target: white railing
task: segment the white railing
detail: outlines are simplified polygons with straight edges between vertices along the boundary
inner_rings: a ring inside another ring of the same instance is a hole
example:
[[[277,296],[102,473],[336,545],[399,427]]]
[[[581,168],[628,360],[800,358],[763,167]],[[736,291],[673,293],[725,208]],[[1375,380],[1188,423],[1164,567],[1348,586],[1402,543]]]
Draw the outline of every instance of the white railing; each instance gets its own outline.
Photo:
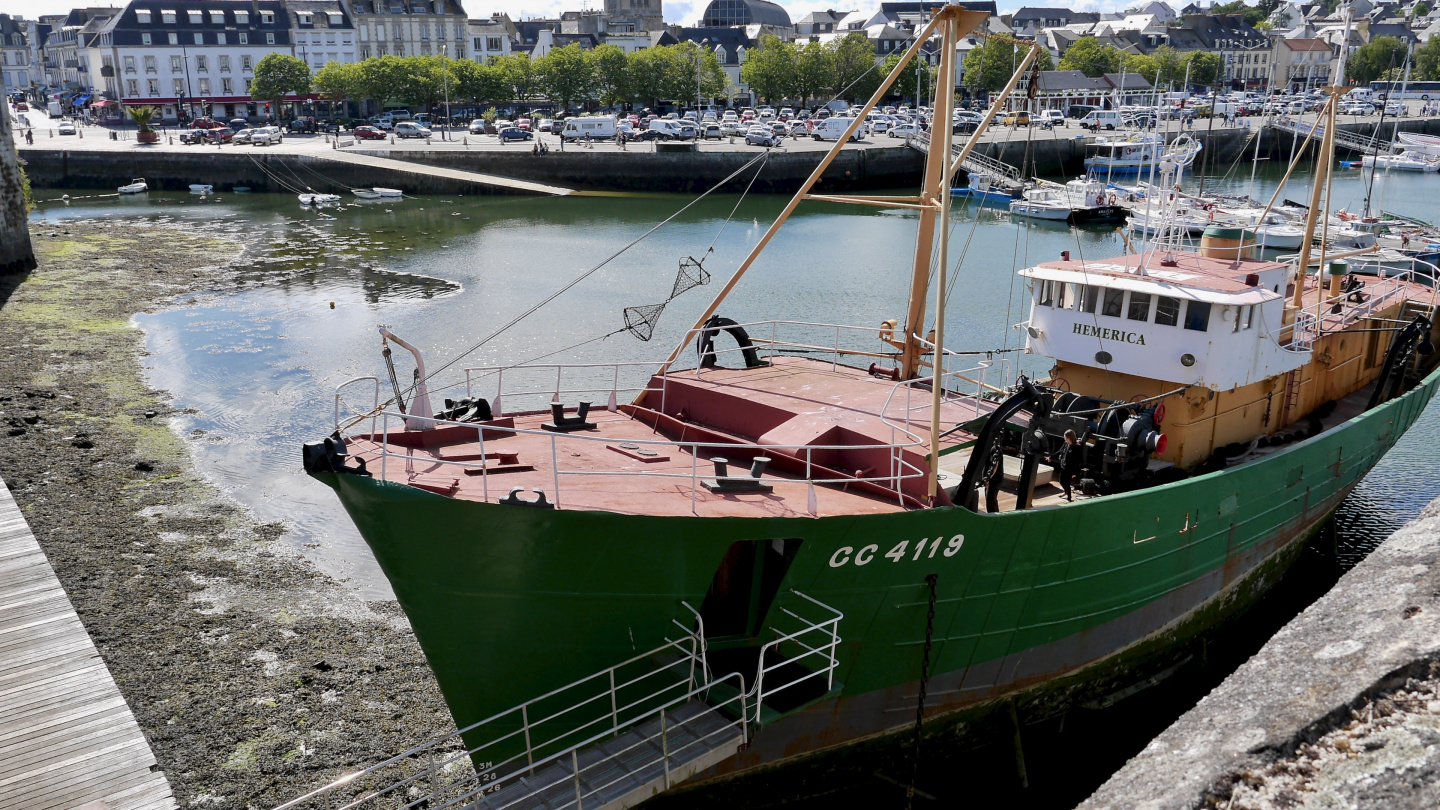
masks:
[[[318,789],[278,806],[276,810],[303,808],[337,809],[426,807],[432,810],[465,805],[553,764],[568,762],[579,775],[603,762],[576,769],[579,750],[658,718],[661,729],[635,745],[659,739],[668,779],[669,761],[686,748],[723,732],[737,729],[742,740],[748,738],[748,700],[739,672],[711,681],[705,655],[703,623],[693,607],[681,602],[698,620],[694,631],[676,622],[685,636],[466,727],[424,743],[369,768],[339,778]],[[719,709],[738,703],[730,712],[736,719],[700,738],[671,748],[665,713],[707,695],[719,684],[735,678],[737,695],[711,707]],[[582,788],[577,778],[572,803],[551,806],[584,806],[586,799],[612,786],[614,781]],[[470,748],[463,738],[492,732],[496,735]],[[678,660],[652,668],[643,666],[677,654]],[[660,757],[640,766],[652,766]]]
[[[778,637],[762,646],[760,654],[757,675],[752,688],[754,719],[757,725],[761,723],[761,711],[766,698],[773,700],[777,694],[810,680],[822,677],[826,679],[826,693],[833,688],[835,671],[838,667],[838,625],[844,613],[791,588],[790,592],[834,615],[817,622],[805,618],[786,608],[780,608],[784,614],[800,623],[800,629],[787,634],[774,627],[770,628]],[[777,683],[775,677],[767,684],[765,675],[783,667],[796,664],[816,657],[820,658],[820,667],[809,672]],[[776,662],[767,666],[765,654],[774,650]],[[782,647],[803,650],[797,654],[786,655]]]
[[[1361,255],[1348,257],[1350,268],[1372,269],[1379,281],[1349,293],[1321,297],[1320,301],[1308,304],[1297,311],[1295,323],[1281,329],[1281,337],[1288,330],[1290,334],[1289,347],[1306,349],[1327,332],[1341,331],[1358,321],[1371,317],[1376,311],[1410,297],[1411,283],[1429,287],[1429,303],[1432,308],[1440,301],[1440,289],[1436,286],[1440,271],[1436,266],[1418,259],[1407,257],[1412,269],[1402,269],[1391,266],[1400,260]],[[1358,303],[1347,299],[1354,293],[1361,293],[1366,300]],[[1316,277],[1317,284],[1324,284],[1325,272],[1324,267]],[[1295,260],[1299,258],[1283,256],[1278,261]],[[1342,308],[1339,313],[1331,312],[1337,304]],[[1326,319],[1332,319],[1332,325],[1327,325]]]
[[[380,383],[377,377],[357,377],[338,386],[335,395],[335,422],[340,430],[342,390],[363,382],[371,382],[376,405],[367,411],[355,410],[350,417],[369,421],[370,436],[381,436],[379,477],[390,480],[386,459],[401,458],[408,473],[416,460],[411,447],[397,452],[390,447],[391,425],[464,427],[475,430],[482,460],[460,461],[427,456],[423,462],[472,471],[481,478],[481,499],[489,503],[490,443],[511,436],[541,437],[550,446],[552,499],[557,506],[563,501],[562,477],[617,475],[689,479],[692,512],[704,478],[712,472],[699,466],[701,460],[739,450],[765,455],[784,452],[793,462],[803,462],[803,476],[764,478],[768,485],[871,484],[893,494],[901,505],[906,504],[905,482],[927,476],[928,470],[905,458],[905,450],[927,453],[927,442],[913,431],[916,411],[928,412],[930,375],[921,378],[895,382],[877,416],[890,431],[889,441],[869,444],[801,445],[760,444],[746,441],[678,441],[667,439],[624,439],[627,444],[688,452],[692,458],[689,472],[637,470],[618,464],[613,469],[566,469],[561,466],[563,444],[577,448],[576,442],[614,443],[615,437],[521,429],[404,414],[378,404]],[[608,396],[611,409],[616,408],[619,393],[655,392],[660,396],[659,409],[636,407],[642,415],[664,415],[668,377],[680,374],[704,375],[703,368],[662,369],[658,388],[653,384],[655,364],[643,362],[549,364],[463,368],[466,395],[475,397],[477,381],[493,375],[492,415],[502,416],[502,403],[529,398],[553,402],[579,395],[596,394]],[[798,321],[763,321],[738,324],[752,333],[753,349],[770,359],[789,350],[828,356],[833,370],[848,356],[894,359],[893,354],[846,348],[844,338],[860,334],[875,336],[877,328]],[[991,369],[999,362],[1002,384],[1008,380],[1009,358],[979,360],[974,366],[942,372],[942,403],[952,405],[969,399],[974,417],[982,416],[981,402],[987,390],[998,390],[986,381]],[[832,451],[864,452],[885,451],[889,459],[884,469],[870,475],[815,476],[814,454]],[[644,369],[648,377],[642,385],[621,378],[627,370]],[[781,327],[809,332],[810,340],[782,339]],[[742,347],[713,347],[717,358],[745,351]],[[967,356],[947,350],[943,355],[947,366]],[[974,395],[958,393],[958,386],[974,384]],[[920,398],[913,395],[916,386],[927,386]],[[934,347],[918,336],[911,337],[923,347]],[[547,380],[543,388],[534,382],[539,374]]]

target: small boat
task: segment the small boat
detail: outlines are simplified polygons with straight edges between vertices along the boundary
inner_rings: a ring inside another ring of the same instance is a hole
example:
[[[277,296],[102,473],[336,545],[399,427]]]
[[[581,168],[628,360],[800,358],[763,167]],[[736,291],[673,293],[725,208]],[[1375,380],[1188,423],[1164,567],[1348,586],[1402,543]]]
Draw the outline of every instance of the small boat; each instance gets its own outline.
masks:
[[[251,188],[247,186],[237,186],[233,188],[233,193],[251,193]]]
[[[339,195],[332,194],[310,193],[305,193],[298,195],[299,202],[305,206],[326,204],[338,202],[341,199]]]
[[[1396,135],[1399,143],[1405,147],[1407,152],[1420,152],[1434,156],[1440,157],[1440,137],[1412,132],[1401,132]]]
[[[1291,250],[1300,248],[1304,240],[1305,229],[1278,214],[1272,213],[1265,216],[1263,221],[1253,227],[1257,240],[1262,248]]]
[[[209,184],[189,184],[189,190],[191,193],[204,194],[212,193],[214,189],[213,185]]]
[[[379,199],[383,196],[376,190],[372,189],[352,189],[351,193],[358,198],[368,200]]]
[[[1423,172],[1428,173],[1440,170],[1440,157],[1407,150],[1395,155],[1366,155],[1362,157],[1361,165],[1365,168],[1373,167],[1385,170]]]
[[[393,198],[400,198],[404,196],[403,190],[397,189],[380,187],[376,187],[371,190],[379,194],[380,197]]]
[[[1059,195],[1048,189],[1035,189],[1025,192],[1024,198],[1011,201],[1008,206],[1012,216],[1053,221],[1068,221],[1071,214],[1071,205]]]
[[[1089,145],[1096,153],[1084,160],[1084,167],[1093,174],[1118,175],[1136,174],[1148,177],[1160,161],[1169,160],[1183,170],[1191,165],[1201,150],[1201,144],[1186,134],[1165,146],[1162,136],[1151,134],[1136,134],[1126,137],[1100,138]]]
[[[136,194],[148,191],[148,186],[146,182],[143,178],[135,178],[131,183],[122,186],[117,189],[120,194]]]

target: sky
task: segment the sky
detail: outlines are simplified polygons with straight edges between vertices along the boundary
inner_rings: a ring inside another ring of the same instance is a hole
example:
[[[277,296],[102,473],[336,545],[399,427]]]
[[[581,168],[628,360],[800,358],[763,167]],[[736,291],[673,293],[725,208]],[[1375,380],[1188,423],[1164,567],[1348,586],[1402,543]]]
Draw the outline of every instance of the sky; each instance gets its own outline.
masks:
[[[554,17],[562,11],[601,7],[599,2],[581,0],[461,0],[472,18],[488,17],[492,12],[506,12],[513,18]],[[66,13],[80,4],[77,0],[0,0],[0,12],[32,19],[41,15]],[[780,3],[795,21],[811,12],[830,9],[851,10],[875,8],[879,2],[871,0],[861,3],[846,3],[835,0],[791,0]],[[663,0],[666,22],[690,25],[696,22],[709,0]],[[1138,4],[1138,0],[1067,0],[1060,2],[1045,1],[1030,4],[1062,6],[1078,11],[1118,11]],[[1004,14],[1026,4],[1021,2],[1006,3],[1002,0],[997,4]],[[107,5],[107,0],[87,0],[95,5]],[[124,5],[124,0],[108,0],[110,5]]]

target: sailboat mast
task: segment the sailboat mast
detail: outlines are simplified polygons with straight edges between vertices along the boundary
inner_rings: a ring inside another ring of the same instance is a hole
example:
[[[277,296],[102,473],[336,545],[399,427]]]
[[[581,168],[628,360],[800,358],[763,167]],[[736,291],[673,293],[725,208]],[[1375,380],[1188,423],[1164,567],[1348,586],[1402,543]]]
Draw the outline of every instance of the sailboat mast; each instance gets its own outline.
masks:
[[[1343,86],[1333,84],[1325,88],[1329,97],[1325,107],[1319,112],[1326,120],[1324,136],[1318,155],[1317,173],[1312,182],[1309,213],[1306,230],[1296,270],[1294,289],[1291,304],[1297,311],[1304,308],[1304,285],[1307,275],[1317,217],[1326,217],[1319,221],[1328,224],[1328,217],[1320,205],[1320,196],[1329,176],[1334,158],[1335,109],[1340,95],[1346,90]],[[1350,11],[1347,5],[1343,13],[1345,25],[1335,81],[1343,81],[1350,30]],[[1320,296],[1323,301],[1323,280],[1319,280],[1321,289]],[[1322,244],[1322,259],[1324,249]]]
[[[942,56],[939,85],[945,91],[938,94],[934,122],[943,124],[937,133],[932,125],[931,155],[939,158],[927,162],[927,180],[932,163],[937,170],[938,188],[926,187],[922,194],[939,196],[939,242],[935,276],[937,280],[935,325],[933,341],[930,442],[930,472],[927,493],[932,502],[937,496],[940,434],[940,410],[944,387],[944,363],[943,351],[947,289],[949,219],[951,200],[950,172],[952,155],[955,62],[956,58],[956,22],[950,18],[942,26]]]

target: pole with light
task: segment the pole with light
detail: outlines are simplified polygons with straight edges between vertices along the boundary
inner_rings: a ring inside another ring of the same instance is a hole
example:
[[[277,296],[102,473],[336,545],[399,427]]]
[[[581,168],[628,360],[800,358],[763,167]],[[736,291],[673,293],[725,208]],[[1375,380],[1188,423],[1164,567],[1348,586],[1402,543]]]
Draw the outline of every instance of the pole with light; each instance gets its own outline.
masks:
[[[445,117],[445,127],[442,131],[442,139],[449,141],[448,132],[451,120],[450,104],[448,94],[448,75],[450,71],[450,67],[448,55],[448,43],[441,43],[445,107],[446,112]]]

